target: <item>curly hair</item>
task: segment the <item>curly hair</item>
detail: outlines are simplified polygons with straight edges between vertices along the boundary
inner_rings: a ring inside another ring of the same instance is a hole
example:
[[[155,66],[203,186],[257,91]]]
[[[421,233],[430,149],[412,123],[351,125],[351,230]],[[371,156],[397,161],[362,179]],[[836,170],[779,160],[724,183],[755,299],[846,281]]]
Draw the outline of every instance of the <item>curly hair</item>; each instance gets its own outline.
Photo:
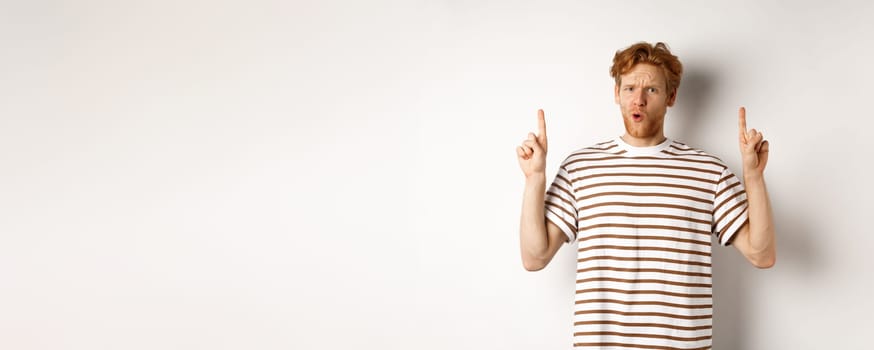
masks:
[[[667,92],[673,92],[679,88],[682,72],[682,65],[677,57],[670,52],[666,44],[662,42],[658,42],[654,45],[646,42],[639,42],[629,47],[616,52],[613,60],[613,64],[610,69],[610,75],[614,78],[617,85],[620,85],[620,76],[628,72],[636,65],[640,63],[650,64],[661,68],[667,80]]]

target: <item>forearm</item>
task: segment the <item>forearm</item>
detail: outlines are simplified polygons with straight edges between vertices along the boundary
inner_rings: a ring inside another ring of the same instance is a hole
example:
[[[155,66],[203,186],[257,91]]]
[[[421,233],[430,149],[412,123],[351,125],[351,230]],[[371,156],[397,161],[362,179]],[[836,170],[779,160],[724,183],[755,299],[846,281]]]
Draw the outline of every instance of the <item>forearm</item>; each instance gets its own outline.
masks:
[[[748,206],[749,230],[749,244],[755,254],[767,260],[773,259],[775,254],[775,232],[773,223],[772,210],[764,179],[761,174],[744,175]]]
[[[523,259],[533,259],[542,260],[547,253],[549,245],[546,227],[544,208],[545,186],[545,174],[536,174],[526,178],[522,209],[520,227],[520,237]]]

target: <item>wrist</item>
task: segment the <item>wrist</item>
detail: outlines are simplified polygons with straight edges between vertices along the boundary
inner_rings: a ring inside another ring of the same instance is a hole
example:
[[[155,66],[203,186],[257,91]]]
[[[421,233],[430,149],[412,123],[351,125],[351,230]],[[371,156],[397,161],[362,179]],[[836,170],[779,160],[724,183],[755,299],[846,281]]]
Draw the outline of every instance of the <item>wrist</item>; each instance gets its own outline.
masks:
[[[744,171],[743,177],[745,183],[756,182],[762,182],[764,179],[763,175],[761,172],[751,171]]]
[[[545,173],[541,172],[536,172],[529,175],[526,175],[526,184],[536,184],[545,183],[546,177]]]

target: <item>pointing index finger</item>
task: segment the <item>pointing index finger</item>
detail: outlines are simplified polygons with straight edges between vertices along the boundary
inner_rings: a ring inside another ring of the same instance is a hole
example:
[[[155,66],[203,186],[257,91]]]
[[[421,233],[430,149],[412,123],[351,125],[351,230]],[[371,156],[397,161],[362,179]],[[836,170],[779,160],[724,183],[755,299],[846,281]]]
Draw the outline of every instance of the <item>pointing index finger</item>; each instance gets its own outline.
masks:
[[[744,107],[740,107],[738,116],[739,120],[739,132],[741,136],[742,140],[746,141],[747,139],[746,135],[747,129],[745,112],[745,108]]]
[[[542,109],[538,109],[538,137],[541,141],[545,141],[547,137],[546,134],[546,129],[545,118],[544,113]]]

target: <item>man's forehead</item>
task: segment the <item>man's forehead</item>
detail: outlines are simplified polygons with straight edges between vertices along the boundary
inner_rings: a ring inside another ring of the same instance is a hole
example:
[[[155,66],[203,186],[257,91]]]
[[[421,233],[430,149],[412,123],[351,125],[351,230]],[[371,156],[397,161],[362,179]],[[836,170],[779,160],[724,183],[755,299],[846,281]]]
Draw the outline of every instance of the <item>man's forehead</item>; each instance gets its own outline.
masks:
[[[661,83],[664,79],[663,72],[658,67],[647,64],[638,64],[632,68],[629,72],[621,75],[622,83],[639,83],[643,82],[656,83]]]

